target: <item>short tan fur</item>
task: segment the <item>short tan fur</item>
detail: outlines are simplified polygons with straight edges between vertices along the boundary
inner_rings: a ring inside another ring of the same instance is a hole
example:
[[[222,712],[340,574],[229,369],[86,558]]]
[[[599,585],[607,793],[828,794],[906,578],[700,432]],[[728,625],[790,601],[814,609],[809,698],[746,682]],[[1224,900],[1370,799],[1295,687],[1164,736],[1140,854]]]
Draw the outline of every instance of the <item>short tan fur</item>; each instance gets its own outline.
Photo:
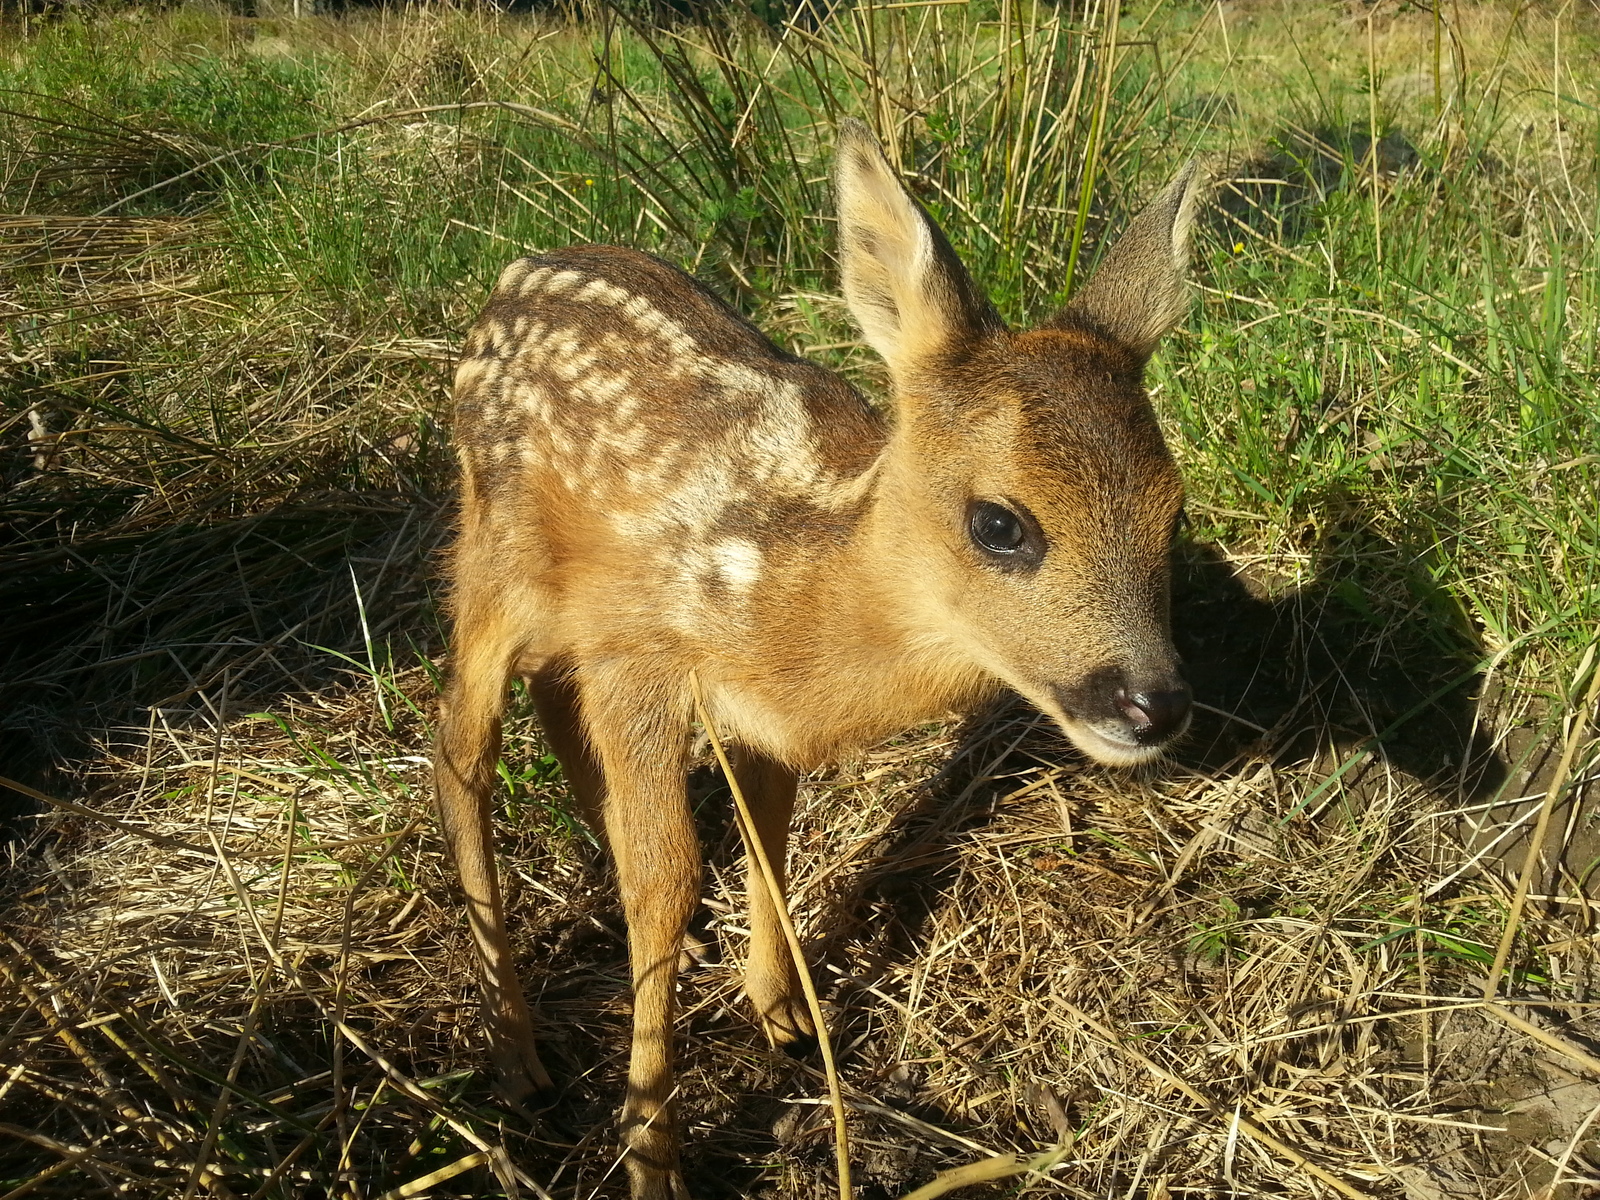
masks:
[[[860,123],[839,128],[836,180],[843,289],[851,310],[892,374],[892,420],[886,421],[839,377],[780,350],[688,275],[640,252],[585,245],[510,264],[467,341],[456,376],[456,434],[461,463],[460,528],[451,563],[454,651],[435,749],[436,794],[480,955],[489,1046],[506,1094],[515,1100],[548,1086],[507,937],[489,820],[504,703],[512,676],[528,677],[544,730],[583,813],[605,832],[629,925],[635,1001],[634,1041],[621,1134],[636,1199],[684,1196],[670,1096],[676,962],[700,884],[700,855],[685,789],[692,725],[691,671],[725,739],[769,857],[781,868],[799,773],[1010,686],[1048,713],[1089,757],[1125,765],[1152,758],[1187,725],[1189,698],[1168,633],[1169,550],[1183,491],[1142,384],[1143,365],[1161,335],[1187,311],[1187,241],[1200,184],[1191,166],[1136,218],[1068,308],[1033,332],[1008,330]],[[760,884],[753,886],[746,992],[775,1045],[801,1045],[814,1034],[776,914]]]

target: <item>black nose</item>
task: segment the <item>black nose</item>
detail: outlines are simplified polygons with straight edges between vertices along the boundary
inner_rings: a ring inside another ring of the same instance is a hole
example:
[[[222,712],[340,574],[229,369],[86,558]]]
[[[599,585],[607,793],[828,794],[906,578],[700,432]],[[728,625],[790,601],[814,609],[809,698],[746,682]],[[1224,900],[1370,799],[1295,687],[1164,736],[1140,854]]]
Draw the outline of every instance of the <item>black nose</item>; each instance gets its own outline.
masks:
[[[1191,694],[1187,686],[1174,689],[1151,691],[1137,691],[1131,694],[1120,687],[1114,695],[1119,709],[1132,725],[1136,741],[1146,745],[1159,744],[1177,733],[1183,726],[1191,706]]]

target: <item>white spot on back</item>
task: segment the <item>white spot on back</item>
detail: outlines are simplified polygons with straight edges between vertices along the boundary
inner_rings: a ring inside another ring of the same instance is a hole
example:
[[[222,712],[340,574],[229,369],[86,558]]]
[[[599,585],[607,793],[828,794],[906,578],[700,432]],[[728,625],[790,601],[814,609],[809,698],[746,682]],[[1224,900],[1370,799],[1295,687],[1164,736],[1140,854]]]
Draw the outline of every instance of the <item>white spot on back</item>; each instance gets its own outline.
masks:
[[[577,381],[591,369],[599,357],[599,349],[591,348],[579,352],[580,341],[574,337],[560,342],[552,368],[556,374],[568,381]]]
[[[580,272],[573,270],[562,270],[551,274],[543,283],[543,290],[547,293],[553,295],[563,294],[579,284],[584,278]]]
[[[513,391],[513,402],[531,419],[541,422],[547,422],[551,414],[551,407],[548,392],[536,383],[523,382]]]
[[[630,299],[630,293],[601,278],[594,278],[587,283],[575,294],[574,299],[590,301],[610,306],[617,306]]]
[[[804,492],[817,482],[820,470],[815,439],[799,386],[789,381],[781,381],[737,363],[720,362],[711,378],[733,397],[746,395],[760,398],[760,403],[739,431],[739,444],[733,449],[757,482],[787,495]]]
[[[746,539],[726,539],[712,544],[709,548],[710,555],[720,574],[731,590],[742,596],[748,594],[760,578],[762,562],[762,552],[754,542]]]
[[[539,267],[527,273],[526,278],[522,280],[519,295],[526,296],[542,289],[553,272],[550,267]]]
[[[683,357],[698,356],[699,344],[676,322],[672,320],[655,307],[645,296],[633,295],[622,307],[623,312],[641,332],[655,337],[664,343],[669,350]]]
[[[455,388],[459,394],[476,389],[492,379],[497,372],[491,370],[494,360],[487,360],[480,357],[463,357],[458,363],[455,375]]]
[[[501,273],[496,284],[495,291],[520,292],[525,288],[524,280],[530,273],[529,265],[526,259],[518,259],[507,265]]]

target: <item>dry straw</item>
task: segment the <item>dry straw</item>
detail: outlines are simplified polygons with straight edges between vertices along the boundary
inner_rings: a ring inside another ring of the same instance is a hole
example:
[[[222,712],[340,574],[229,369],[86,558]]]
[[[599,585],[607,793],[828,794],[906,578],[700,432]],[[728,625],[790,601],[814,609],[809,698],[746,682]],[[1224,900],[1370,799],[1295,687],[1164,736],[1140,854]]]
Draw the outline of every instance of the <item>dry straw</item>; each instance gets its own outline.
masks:
[[[1496,997],[1518,931],[1534,874],[1542,864],[1550,821],[1565,793],[1572,767],[1600,695],[1600,670],[1595,670],[1596,649],[1600,647],[1600,630],[1586,649],[1574,674],[1568,693],[1575,696],[1588,675],[1593,674],[1584,698],[1565,714],[1566,729],[1560,758],[1552,775],[1539,808],[1536,825],[1527,847],[1523,864],[1491,969],[1484,984],[1483,995],[1486,1001]]]
[[[691,670],[688,678],[698,718],[705,730],[735,804],[740,835],[752,860],[757,863],[762,880],[781,925],[799,978],[816,1032],[825,1072],[834,1122],[838,1186],[841,1200],[852,1200],[847,1117],[833,1050],[832,1040],[804,952],[793,923],[784,891],[760,838],[737,776],[728,759],[718,730],[706,708],[697,673]]]

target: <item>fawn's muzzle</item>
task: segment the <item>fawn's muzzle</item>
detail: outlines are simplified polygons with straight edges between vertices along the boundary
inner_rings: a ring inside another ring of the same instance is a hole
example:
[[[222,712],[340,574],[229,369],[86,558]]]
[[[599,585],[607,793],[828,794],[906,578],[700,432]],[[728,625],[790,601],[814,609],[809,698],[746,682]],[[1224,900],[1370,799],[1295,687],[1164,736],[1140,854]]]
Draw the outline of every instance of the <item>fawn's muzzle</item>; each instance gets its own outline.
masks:
[[[1075,685],[1054,687],[1054,693],[1073,739],[1095,757],[1106,757],[1109,761],[1133,762],[1145,760],[1187,728],[1192,706],[1192,692],[1171,666],[1136,673],[1119,667],[1102,668]],[[1091,736],[1086,744],[1083,739],[1084,732]]]
[[[1187,726],[1193,698],[1187,685],[1178,680],[1177,686],[1159,690],[1130,692],[1125,688],[1118,688],[1112,697],[1116,705],[1131,726],[1134,739],[1141,745],[1159,745],[1182,731]]]

